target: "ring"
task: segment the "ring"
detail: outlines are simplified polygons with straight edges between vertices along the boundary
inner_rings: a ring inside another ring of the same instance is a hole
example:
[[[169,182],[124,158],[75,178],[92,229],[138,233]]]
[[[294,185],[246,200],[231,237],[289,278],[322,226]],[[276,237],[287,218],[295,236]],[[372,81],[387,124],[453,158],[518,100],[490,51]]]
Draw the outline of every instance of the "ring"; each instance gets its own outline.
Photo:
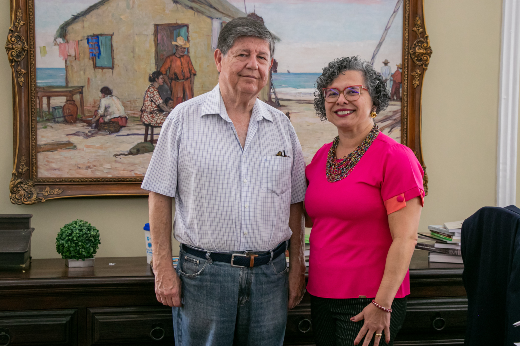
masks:
[[[382,332],[381,334],[376,333],[375,336],[382,336]]]

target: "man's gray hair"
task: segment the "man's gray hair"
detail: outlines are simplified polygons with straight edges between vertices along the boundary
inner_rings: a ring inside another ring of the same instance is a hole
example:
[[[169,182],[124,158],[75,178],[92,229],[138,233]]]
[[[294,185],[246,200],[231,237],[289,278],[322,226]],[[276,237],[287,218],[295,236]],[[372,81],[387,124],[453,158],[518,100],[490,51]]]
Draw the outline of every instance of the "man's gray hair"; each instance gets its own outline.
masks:
[[[269,31],[261,21],[246,17],[240,17],[232,20],[223,27],[218,38],[217,47],[225,56],[232,47],[237,39],[241,37],[256,37],[266,41],[269,45],[270,49],[270,57],[273,58],[275,47],[275,43],[273,37]]]

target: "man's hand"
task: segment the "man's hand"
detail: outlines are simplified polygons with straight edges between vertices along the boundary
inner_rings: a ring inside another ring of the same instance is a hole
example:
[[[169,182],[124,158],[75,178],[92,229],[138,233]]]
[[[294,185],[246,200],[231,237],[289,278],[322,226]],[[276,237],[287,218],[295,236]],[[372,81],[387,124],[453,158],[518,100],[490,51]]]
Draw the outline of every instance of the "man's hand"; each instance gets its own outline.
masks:
[[[292,309],[302,301],[305,291],[305,264],[297,266],[289,266],[289,290],[288,309]]]
[[[149,193],[149,208],[150,228],[152,240],[153,258],[153,268],[155,276],[155,289],[157,300],[164,305],[177,307],[181,306],[181,281],[173,268],[172,259],[171,242],[172,214],[173,198],[153,192]]]
[[[158,301],[164,305],[172,307],[181,307],[181,281],[179,277],[175,271],[172,266],[172,268],[165,268],[161,270],[157,270],[155,274],[155,290],[156,296]]]

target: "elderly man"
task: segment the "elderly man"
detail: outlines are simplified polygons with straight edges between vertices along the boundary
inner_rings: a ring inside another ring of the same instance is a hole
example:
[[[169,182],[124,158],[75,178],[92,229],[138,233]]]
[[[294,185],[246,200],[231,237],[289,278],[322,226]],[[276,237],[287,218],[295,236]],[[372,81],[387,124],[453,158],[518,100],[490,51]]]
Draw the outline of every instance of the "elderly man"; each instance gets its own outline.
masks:
[[[166,120],[141,188],[150,191],[149,208],[157,300],[172,308],[176,346],[219,345],[283,345],[288,308],[293,308],[302,298],[304,292],[303,221],[303,202],[306,185],[302,150],[290,121],[283,113],[257,99],[261,89],[266,85],[274,51],[274,42],[271,35],[262,23],[249,18],[237,18],[226,24],[220,33],[214,57],[219,75],[219,84],[211,91],[178,105]],[[172,266],[171,233],[173,199],[176,207],[174,230],[175,237],[181,244],[177,271]],[[289,270],[284,254],[289,245]]]
[[[180,103],[189,99],[193,98],[193,90],[194,80],[196,73],[190,58],[186,53],[186,49],[189,47],[189,43],[180,35],[172,44],[176,47],[174,54],[167,57],[160,69],[161,72],[168,77],[167,83],[171,91],[171,97],[174,102],[174,107]]]

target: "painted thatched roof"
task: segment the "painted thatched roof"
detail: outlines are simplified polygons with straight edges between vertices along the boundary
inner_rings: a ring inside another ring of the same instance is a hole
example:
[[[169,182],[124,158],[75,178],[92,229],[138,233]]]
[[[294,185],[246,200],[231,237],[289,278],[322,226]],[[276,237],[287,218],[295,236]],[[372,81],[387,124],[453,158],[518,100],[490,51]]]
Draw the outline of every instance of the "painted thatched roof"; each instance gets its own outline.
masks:
[[[185,7],[208,17],[221,19],[224,21],[229,21],[234,18],[247,16],[247,15],[225,0],[172,0],[172,1]],[[73,16],[69,19],[61,24],[57,30],[55,35],[55,39],[61,38],[61,39],[65,40],[67,28],[78,20],[82,18],[101,7],[110,0],[100,0],[83,11]]]

